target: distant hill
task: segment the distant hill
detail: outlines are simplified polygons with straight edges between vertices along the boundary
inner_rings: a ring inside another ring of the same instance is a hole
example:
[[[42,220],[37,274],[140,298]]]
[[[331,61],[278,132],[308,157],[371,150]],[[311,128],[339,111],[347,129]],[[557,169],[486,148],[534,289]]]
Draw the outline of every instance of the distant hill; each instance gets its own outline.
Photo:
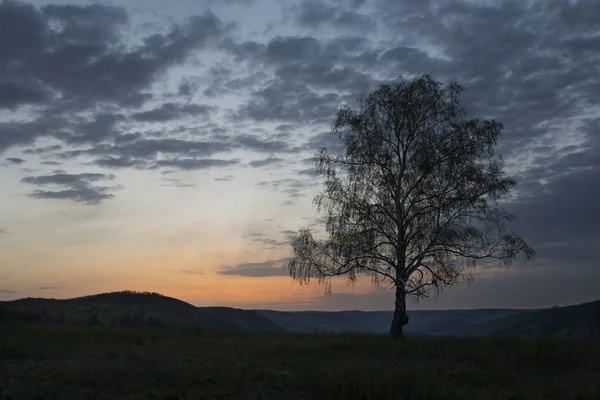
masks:
[[[266,310],[257,310],[258,313],[268,318],[288,330],[298,332],[330,332],[334,333],[351,332],[384,334],[388,333],[393,313],[390,311],[373,311],[369,312],[359,311],[327,312],[286,312]],[[420,335],[446,335],[467,336],[480,335],[489,321],[526,312],[526,310],[485,309],[476,310],[417,310],[408,312],[410,322],[406,327],[407,334]]]
[[[600,301],[590,303],[540,310],[498,309],[452,310],[423,310],[409,311],[410,322],[406,327],[406,335],[433,336],[444,335],[470,337],[481,337],[488,336],[542,338],[554,337],[588,339],[600,339]],[[269,318],[287,330],[298,332],[355,332],[384,334],[388,332],[393,312],[368,312],[356,311],[334,312],[284,312],[265,310],[257,310],[257,312]]]
[[[121,291],[61,300],[53,299],[29,298],[0,303],[0,321],[8,321],[39,322],[81,325],[125,326],[136,325],[191,325],[224,330],[283,331],[285,330],[272,321],[253,311],[222,307],[207,307],[199,308],[180,300],[155,293],[147,292]]]
[[[386,311],[361,311],[321,312],[313,311],[289,312],[266,310],[246,310],[224,307],[196,307],[183,301],[155,293],[145,292],[123,291],[93,295],[64,300],[29,298],[0,303],[0,323],[25,322],[78,325],[125,326],[138,325],[188,325],[220,330],[243,330],[273,332],[329,332],[334,333],[347,332],[387,334],[393,313]],[[472,337],[495,336],[514,336],[532,338],[557,337],[591,339],[600,339],[600,301],[577,305],[536,310],[501,309],[451,310],[423,310],[409,311],[410,322],[405,329],[408,335],[430,336],[445,335]]]
[[[493,322],[497,325],[492,333],[501,336],[511,336],[531,338],[545,338],[556,337],[586,339],[600,339],[600,301],[593,302],[576,305],[539,310],[532,312],[518,314],[499,319]]]

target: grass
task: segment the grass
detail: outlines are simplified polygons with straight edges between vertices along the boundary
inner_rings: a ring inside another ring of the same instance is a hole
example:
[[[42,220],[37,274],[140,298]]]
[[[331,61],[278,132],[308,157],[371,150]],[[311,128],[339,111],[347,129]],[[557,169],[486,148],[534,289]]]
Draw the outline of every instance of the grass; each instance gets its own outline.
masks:
[[[438,338],[416,338],[396,343],[385,337],[362,335],[319,335],[209,332],[192,328],[152,327],[140,328],[103,328],[0,325],[0,400],[25,399],[376,399],[412,400],[417,399],[600,399],[600,342]]]

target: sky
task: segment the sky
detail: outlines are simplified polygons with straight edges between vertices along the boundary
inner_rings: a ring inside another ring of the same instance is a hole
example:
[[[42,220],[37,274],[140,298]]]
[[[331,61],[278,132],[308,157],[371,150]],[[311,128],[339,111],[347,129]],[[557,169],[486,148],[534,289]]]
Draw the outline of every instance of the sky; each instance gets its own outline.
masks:
[[[487,0],[289,0],[214,0],[0,1],[0,301],[32,296],[62,298],[127,289],[158,292],[199,306],[218,305],[285,310],[392,310],[393,294],[389,287],[374,288],[366,278],[353,286],[336,280],[330,298],[317,283],[305,287],[291,281],[282,267],[291,254],[290,240],[300,227],[321,228],[311,200],[323,183],[315,174],[312,157],[322,146],[334,151],[340,147],[329,131],[337,110],[384,83],[425,73],[442,82],[456,81],[465,87],[462,104],[470,117],[493,118],[505,125],[497,150],[506,161],[506,172],[520,183],[505,205],[518,219],[509,228],[522,235],[537,252],[536,262],[505,267],[477,267],[472,285],[457,286],[413,304],[408,309],[480,308],[485,307],[535,308],[579,303],[600,299],[600,104],[600,3],[596,0]]]

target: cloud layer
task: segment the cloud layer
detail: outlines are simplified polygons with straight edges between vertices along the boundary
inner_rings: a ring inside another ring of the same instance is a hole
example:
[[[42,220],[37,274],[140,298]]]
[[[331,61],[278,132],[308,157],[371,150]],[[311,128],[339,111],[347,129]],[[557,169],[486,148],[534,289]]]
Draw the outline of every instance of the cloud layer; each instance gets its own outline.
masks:
[[[143,171],[160,177],[151,191],[164,187],[200,194],[217,184],[223,194],[216,202],[230,201],[231,209],[249,198],[276,199],[277,218],[293,220],[319,188],[311,156],[321,147],[339,151],[340,142],[328,132],[335,113],[343,105],[354,105],[357,97],[401,75],[429,74],[442,81],[456,80],[465,86],[463,101],[469,115],[502,121],[505,129],[498,146],[510,172],[521,184],[505,206],[519,218],[513,227],[538,250],[538,266],[557,265],[566,270],[591,268],[600,255],[600,212],[598,208],[600,169],[600,112],[597,95],[600,91],[600,4],[595,0],[474,1],[304,0],[277,3],[272,9],[253,1],[211,2],[206,9],[184,9],[182,4],[145,14],[135,11],[129,3],[81,5],[7,0],[0,1],[0,166],[14,192],[24,191],[42,207],[46,199],[94,206],[107,201],[123,201],[120,189],[137,184],[132,174]],[[280,253],[266,254],[262,263],[239,263],[216,271],[218,276],[280,276]],[[290,242],[280,228],[244,238],[249,246],[260,246],[275,252],[282,251]],[[260,19],[260,23],[240,17],[239,7]],[[267,218],[276,213],[271,209],[259,211],[257,218]]]

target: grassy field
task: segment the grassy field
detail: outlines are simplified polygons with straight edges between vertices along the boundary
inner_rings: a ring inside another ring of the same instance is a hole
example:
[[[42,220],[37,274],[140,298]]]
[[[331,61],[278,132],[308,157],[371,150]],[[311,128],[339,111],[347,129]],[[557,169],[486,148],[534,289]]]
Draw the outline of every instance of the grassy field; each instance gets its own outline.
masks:
[[[218,334],[191,328],[152,327],[148,328],[89,328],[0,325],[0,399],[323,399],[391,399],[400,400],[423,399],[600,399],[600,342],[500,340],[495,339],[415,338],[399,343],[392,342],[386,337],[359,335],[318,335],[239,333]]]

